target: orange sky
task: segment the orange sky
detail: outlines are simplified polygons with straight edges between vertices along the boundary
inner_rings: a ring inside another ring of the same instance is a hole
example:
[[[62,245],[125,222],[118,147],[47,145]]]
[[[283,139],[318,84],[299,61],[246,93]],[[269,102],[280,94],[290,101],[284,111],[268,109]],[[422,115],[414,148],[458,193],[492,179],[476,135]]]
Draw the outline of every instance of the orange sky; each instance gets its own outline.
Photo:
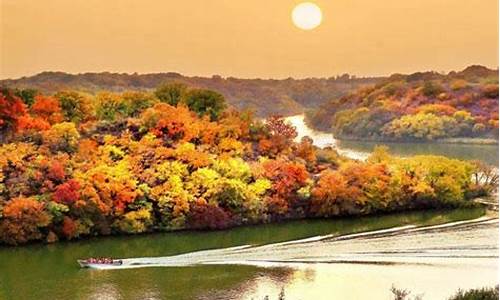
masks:
[[[250,78],[327,77],[346,72],[358,75],[383,75],[399,72],[405,73],[423,70],[447,71],[461,69],[470,64],[481,64],[496,68],[498,64],[498,0],[314,0],[323,10],[323,24],[311,31],[303,31],[293,26],[290,16],[293,6],[302,1],[285,0],[24,0],[1,0],[0,38],[1,48],[0,78],[14,78],[49,70],[75,73],[92,71],[135,72],[144,73],[173,71],[188,75],[218,75]]]

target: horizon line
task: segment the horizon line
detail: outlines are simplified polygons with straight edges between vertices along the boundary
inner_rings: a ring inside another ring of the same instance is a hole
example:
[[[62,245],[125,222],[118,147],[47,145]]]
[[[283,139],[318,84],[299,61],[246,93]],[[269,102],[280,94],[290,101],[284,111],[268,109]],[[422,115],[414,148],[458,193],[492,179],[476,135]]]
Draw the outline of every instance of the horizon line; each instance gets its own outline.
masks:
[[[442,75],[446,75],[452,72],[460,72],[472,66],[479,66],[487,68],[494,71],[499,71],[499,66],[493,67],[477,63],[472,63],[458,70],[439,71],[433,70],[418,70],[410,73],[398,72],[393,72],[389,74],[371,75],[364,75],[352,74],[348,72],[343,72],[327,76],[292,77],[294,76],[282,77],[239,77],[232,75],[210,74],[196,75],[185,73],[181,73],[177,71],[172,71],[150,72],[142,73],[130,71],[125,72],[104,70],[100,71],[90,71],[76,72],[47,70],[34,73],[30,75],[26,75],[15,78],[11,77],[0,77],[0,81],[14,81],[37,76],[46,73],[60,73],[75,76],[90,74],[104,74],[133,75],[143,76],[144,75],[150,75],[169,74],[178,75],[183,77],[196,78],[213,78],[219,77],[223,79],[259,80],[286,80],[290,79],[295,80],[318,79],[328,79],[342,76],[347,74],[354,79],[385,78],[395,75],[407,75],[417,73],[435,72]]]

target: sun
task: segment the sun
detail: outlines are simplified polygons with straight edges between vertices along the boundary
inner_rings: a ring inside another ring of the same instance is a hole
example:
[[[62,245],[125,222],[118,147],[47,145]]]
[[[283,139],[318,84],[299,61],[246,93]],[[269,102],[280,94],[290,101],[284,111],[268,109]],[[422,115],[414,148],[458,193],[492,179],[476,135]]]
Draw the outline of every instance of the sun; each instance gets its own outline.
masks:
[[[295,25],[299,28],[305,30],[310,30],[315,28],[321,24],[322,20],[322,14],[321,10],[319,6],[313,3],[309,2],[304,2],[299,4],[293,9],[292,14],[292,20]]]

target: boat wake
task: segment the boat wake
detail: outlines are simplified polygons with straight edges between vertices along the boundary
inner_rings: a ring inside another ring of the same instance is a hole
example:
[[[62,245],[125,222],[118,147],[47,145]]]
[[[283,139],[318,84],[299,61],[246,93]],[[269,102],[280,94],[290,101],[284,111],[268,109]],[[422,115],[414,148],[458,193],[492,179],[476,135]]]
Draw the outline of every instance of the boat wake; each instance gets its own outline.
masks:
[[[302,264],[320,263],[327,264],[382,264],[386,265],[399,264],[430,265],[452,265],[458,263],[463,263],[464,259],[473,259],[498,260],[498,219],[482,217],[477,219],[429,226],[421,226],[409,225],[379,230],[336,236],[332,234],[312,237],[296,240],[263,245],[245,245],[227,248],[205,250],[164,257],[150,257],[122,259],[122,265],[99,265],[94,268],[101,269],[123,269],[153,267],[181,267],[201,265],[216,265],[227,264],[250,265],[262,267],[291,266]]]

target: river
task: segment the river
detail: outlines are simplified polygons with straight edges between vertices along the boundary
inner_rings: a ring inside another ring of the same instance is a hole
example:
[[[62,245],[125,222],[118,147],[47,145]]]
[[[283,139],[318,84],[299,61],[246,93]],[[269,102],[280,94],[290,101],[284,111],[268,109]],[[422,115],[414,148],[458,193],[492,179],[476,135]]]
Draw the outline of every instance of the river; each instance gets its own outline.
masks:
[[[447,211],[413,212],[369,217],[308,220],[236,228],[224,231],[159,233],[146,235],[105,237],[46,245],[30,245],[22,247],[0,247],[0,299],[246,299],[277,299],[283,291],[285,299],[391,299],[391,286],[411,290],[413,295],[423,295],[424,300],[445,299],[459,288],[470,288],[495,285],[498,280],[498,219],[485,217],[483,209],[460,209]],[[75,261],[81,257],[111,256],[124,259],[124,265],[101,270],[80,269]],[[300,135],[311,135],[317,145],[338,144],[329,134],[313,131],[305,126],[298,128]],[[349,156],[361,159],[367,156],[364,151],[341,147],[340,151]]]
[[[101,238],[48,245],[32,245],[15,248],[0,248],[0,299],[265,299],[276,299],[283,288],[286,299],[332,299],[333,294],[338,299],[390,299],[391,285],[412,290],[416,294],[424,293],[424,299],[443,299],[459,288],[469,288],[495,284],[497,278],[498,220],[484,217],[482,209],[462,210],[405,213],[382,216],[328,220],[307,220],[238,228],[226,231],[206,232],[184,232]],[[89,256],[110,256],[124,258],[124,265],[106,270],[79,269],[75,259]]]
[[[420,154],[430,154],[441,155],[459,159],[474,160],[481,160],[493,166],[497,166],[499,162],[499,145],[454,144],[448,143],[398,143],[376,142],[346,141],[336,140],[331,133],[317,131],[310,128],[304,123],[304,115],[298,115],[285,118],[287,121],[297,128],[298,135],[296,139],[298,142],[304,136],[308,136],[312,138],[315,145],[319,147],[332,146],[336,148],[340,154],[356,159],[365,159],[373,150],[376,145],[383,145],[387,146],[392,154],[400,156],[408,156]]]

